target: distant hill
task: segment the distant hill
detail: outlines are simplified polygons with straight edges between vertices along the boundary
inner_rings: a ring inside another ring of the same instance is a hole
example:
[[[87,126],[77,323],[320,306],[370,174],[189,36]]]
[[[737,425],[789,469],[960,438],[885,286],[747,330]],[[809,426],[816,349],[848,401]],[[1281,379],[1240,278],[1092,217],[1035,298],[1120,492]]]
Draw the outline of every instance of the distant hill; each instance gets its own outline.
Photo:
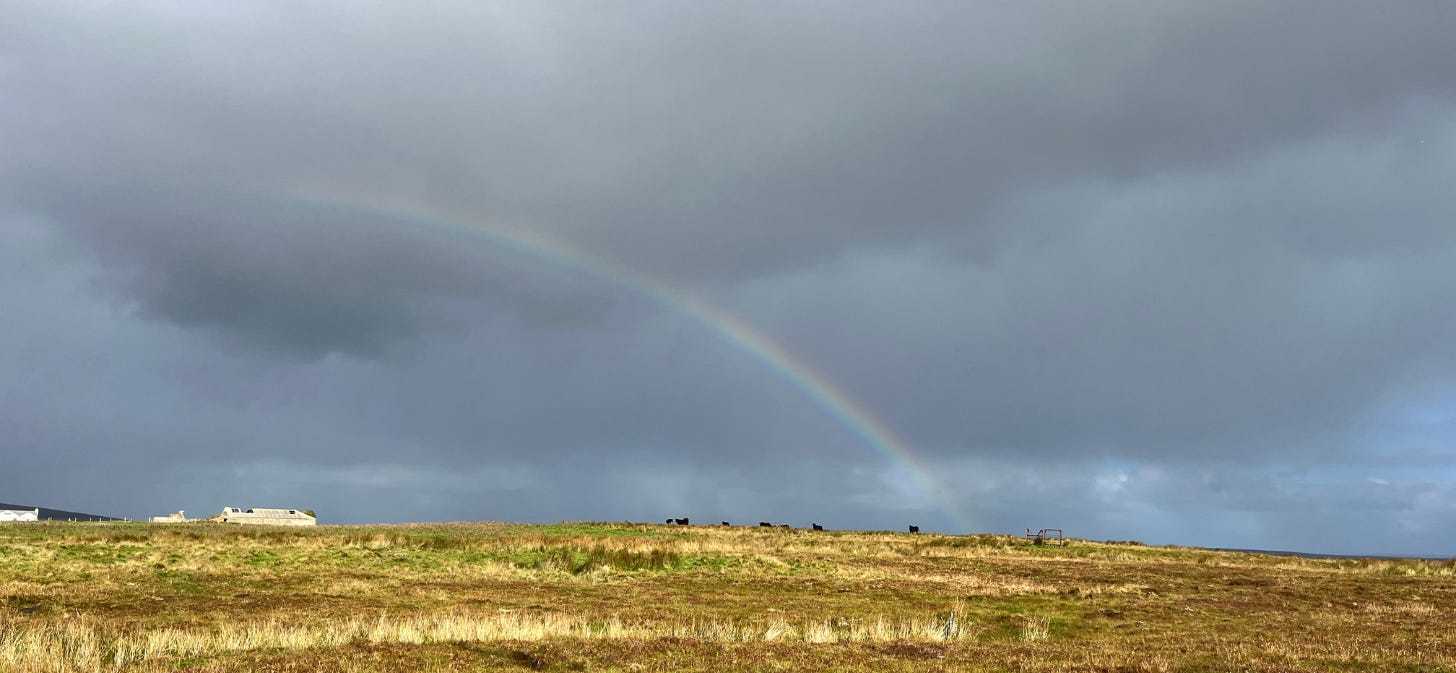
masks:
[[[71,520],[84,521],[119,521],[124,520],[119,518],[39,507],[28,505],[19,505],[4,503],[0,503],[0,510],[32,510],[39,509],[38,519],[43,520],[56,520],[67,521]]]

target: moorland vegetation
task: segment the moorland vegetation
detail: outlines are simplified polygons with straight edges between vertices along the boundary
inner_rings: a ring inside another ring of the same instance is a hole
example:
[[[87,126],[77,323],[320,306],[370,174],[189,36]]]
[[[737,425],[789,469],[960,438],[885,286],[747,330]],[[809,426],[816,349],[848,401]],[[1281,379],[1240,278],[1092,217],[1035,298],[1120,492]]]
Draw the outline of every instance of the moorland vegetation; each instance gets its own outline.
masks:
[[[823,670],[850,671],[1456,671],[1456,561],[1298,558],[1074,539],[1066,546],[1037,546],[1011,536],[969,536],[596,523],[545,525],[449,524],[272,529],[205,524],[43,523],[0,526],[0,670],[20,673],[197,671],[467,671],[480,670],[623,671]]]

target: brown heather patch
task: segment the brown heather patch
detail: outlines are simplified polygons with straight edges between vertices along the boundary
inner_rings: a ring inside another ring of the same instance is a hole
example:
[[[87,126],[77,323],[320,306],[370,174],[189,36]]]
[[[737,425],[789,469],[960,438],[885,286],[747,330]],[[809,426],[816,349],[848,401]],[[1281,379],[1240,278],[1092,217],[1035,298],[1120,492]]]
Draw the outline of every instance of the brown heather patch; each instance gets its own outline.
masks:
[[[32,524],[0,527],[0,672],[333,671],[599,670],[603,671],[833,670],[837,671],[1008,670],[1109,671],[1455,671],[1456,562],[1304,559],[1081,541],[1062,547],[1034,547],[1006,536],[946,536],[611,524],[516,525],[484,523],[271,530],[200,524]]]

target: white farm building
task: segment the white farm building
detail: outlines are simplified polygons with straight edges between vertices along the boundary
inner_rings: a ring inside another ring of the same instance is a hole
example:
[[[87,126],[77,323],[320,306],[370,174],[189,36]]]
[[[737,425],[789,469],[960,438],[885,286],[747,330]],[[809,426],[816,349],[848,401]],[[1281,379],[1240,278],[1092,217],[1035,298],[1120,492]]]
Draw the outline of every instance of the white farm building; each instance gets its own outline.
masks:
[[[294,509],[270,508],[254,508],[244,509],[233,507],[224,507],[221,514],[215,519],[225,523],[260,525],[291,526],[316,526],[316,518],[300,510]]]
[[[32,510],[18,510],[0,509],[0,522],[34,522],[39,520],[39,508]]]

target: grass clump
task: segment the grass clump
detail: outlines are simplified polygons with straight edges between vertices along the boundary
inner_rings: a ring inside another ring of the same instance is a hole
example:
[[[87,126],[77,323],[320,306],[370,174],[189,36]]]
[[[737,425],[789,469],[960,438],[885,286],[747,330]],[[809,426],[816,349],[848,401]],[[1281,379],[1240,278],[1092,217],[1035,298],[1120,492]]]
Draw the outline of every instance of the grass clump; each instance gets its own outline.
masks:
[[[684,566],[683,556],[673,551],[659,548],[648,549],[643,551],[595,546],[589,548],[575,547],[548,547],[543,545],[515,563],[518,567],[561,572],[576,575],[598,571],[633,572],[662,572],[672,570]]]

